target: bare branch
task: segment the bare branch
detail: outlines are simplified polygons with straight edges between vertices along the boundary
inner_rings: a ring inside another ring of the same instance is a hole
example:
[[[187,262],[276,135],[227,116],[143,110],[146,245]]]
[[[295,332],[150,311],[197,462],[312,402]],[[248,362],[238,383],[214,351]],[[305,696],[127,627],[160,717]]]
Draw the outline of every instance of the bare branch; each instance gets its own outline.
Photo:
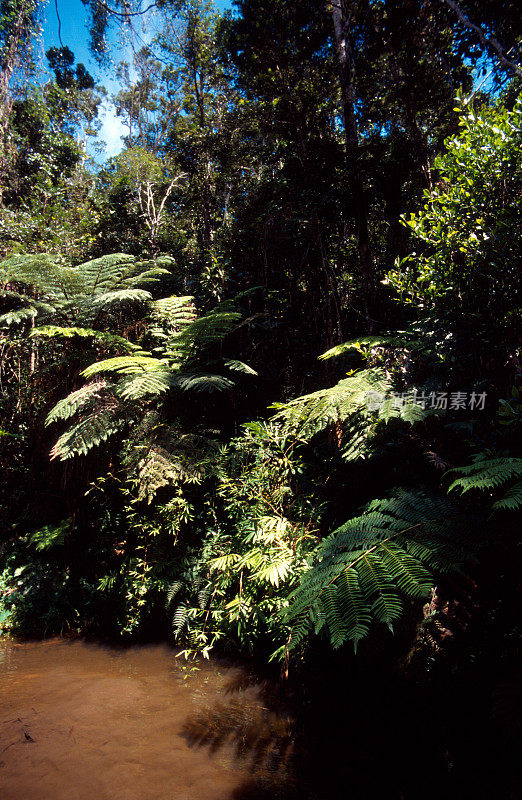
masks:
[[[518,65],[507,58],[504,50],[498,41],[493,38],[488,38],[481,28],[470,20],[463,12],[455,0],[442,0],[456,13],[461,23],[469,29],[474,31],[483,47],[487,47],[495,51],[500,62],[506,67],[522,78],[522,69]]]

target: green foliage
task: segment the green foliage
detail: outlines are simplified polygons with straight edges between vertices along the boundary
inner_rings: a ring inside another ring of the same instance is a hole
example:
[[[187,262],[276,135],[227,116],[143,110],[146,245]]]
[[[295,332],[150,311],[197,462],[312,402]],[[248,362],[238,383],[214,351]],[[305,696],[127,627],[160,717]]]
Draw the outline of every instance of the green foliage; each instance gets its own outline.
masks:
[[[64,544],[65,538],[72,528],[72,521],[70,518],[65,520],[57,525],[47,525],[32,534],[30,539],[31,543],[35,545],[37,551],[45,551],[51,548]]]
[[[93,395],[98,395],[108,385],[103,381],[87,384],[67,397],[58,402],[52,410],[48,414],[46,420],[46,426],[60,419],[68,419],[74,415],[93,399]]]
[[[328,360],[332,358],[337,358],[343,355],[354,351],[366,356],[376,349],[384,347],[389,348],[406,348],[413,351],[419,345],[419,341],[415,339],[411,331],[398,331],[391,335],[371,336],[360,337],[355,340],[344,342],[330,349],[319,356],[319,360]]]
[[[522,459],[505,456],[491,459],[480,455],[473,464],[452,469],[446,474],[463,476],[455,479],[449,487],[449,491],[457,489],[463,494],[471,490],[486,491],[493,491],[522,476]],[[508,488],[503,497],[493,503],[492,510],[514,511],[522,508],[522,481],[517,481]]]
[[[61,635],[78,630],[79,616],[77,610],[71,602],[71,582],[66,570],[58,567],[51,557],[30,558],[26,552],[11,548],[4,563],[6,567],[0,575],[0,586],[2,590],[2,598],[0,602],[0,627],[38,636]],[[52,525],[49,529],[52,535]]]
[[[244,435],[232,441],[216,461],[218,484],[212,498],[201,546],[186,556],[184,575],[172,586],[168,603],[174,607],[173,624],[175,635],[184,645],[186,657],[201,654],[206,657],[215,645],[252,652],[261,646],[269,653],[277,648],[278,655],[284,655],[289,629],[277,615],[286,604],[286,597],[306,567],[307,557],[316,546],[316,529],[320,509],[314,508],[307,498],[296,495],[293,480],[301,468],[295,441],[277,425],[257,422],[246,425]]]
[[[522,234],[520,214],[522,102],[519,98],[511,111],[499,105],[474,111],[463,103],[460,109],[460,132],[446,142],[447,151],[435,163],[439,178],[436,188],[425,191],[425,209],[412,214],[405,222],[417,239],[424,244],[421,253],[408,256],[397,269],[388,274],[388,279],[399,291],[403,300],[428,309],[450,308],[454,311],[482,313],[489,308],[497,319],[521,307],[517,278],[518,256]]]
[[[106,381],[87,385],[97,389],[78,389],[59,403],[48,415],[47,424],[63,416],[64,410],[71,416],[80,413],[80,420],[58,439],[52,451],[52,457],[66,460],[77,455],[83,455],[141,416],[143,411],[142,403],[153,400],[158,403],[161,396],[173,391],[206,393],[221,392],[232,389],[235,384],[229,377],[203,370],[202,355],[210,345],[220,340],[234,328],[241,316],[238,312],[215,313],[199,318],[195,314],[192,297],[174,298],[152,302],[151,324],[144,334],[144,340],[152,342],[157,358],[145,350],[129,355],[117,356],[93,363],[82,371],[82,376],[87,379],[106,375]],[[232,371],[238,365],[229,366],[224,362],[224,367]],[[244,365],[242,371],[250,369]]]
[[[57,322],[68,321],[66,328],[55,325],[43,327],[42,336],[97,336],[89,331],[99,329],[102,315],[111,310],[125,308],[128,303],[144,303],[151,299],[151,294],[138,286],[158,281],[162,276],[168,275],[168,270],[151,262],[138,262],[134,257],[121,254],[114,254],[95,259],[73,267],[50,255],[14,255],[0,263],[0,280],[6,288],[5,296],[17,303],[23,302],[29,309],[34,309],[34,314],[45,323],[48,318]],[[11,291],[11,287],[21,285],[24,289],[23,293]],[[121,344],[121,340],[113,339],[114,344]]]
[[[333,432],[345,459],[349,461],[368,456],[372,450],[372,443],[379,431],[382,423],[386,423],[393,419],[400,419],[411,424],[423,420],[429,413],[416,399],[415,393],[411,390],[405,397],[392,394],[392,382],[381,368],[370,368],[356,372],[332,387],[296,398],[285,404],[273,405],[277,410],[274,419],[282,424],[287,431],[304,440],[308,440],[329,428]]]
[[[130,433],[124,451],[124,463],[137,492],[138,499],[151,503],[159,490],[165,487],[179,487],[184,484],[200,484],[207,475],[213,472],[215,457],[219,449],[217,444],[207,431],[184,431],[180,425],[166,424],[156,412],[149,412]]]
[[[86,455],[91,449],[100,445],[124,427],[127,421],[123,416],[116,417],[117,403],[110,399],[93,409],[91,413],[83,413],[82,418],[59,437],[50,452],[51,459],[67,460],[79,455]]]
[[[290,594],[290,607],[284,613],[284,621],[293,625],[291,647],[295,648],[309,632],[325,630],[333,647],[339,647],[349,639],[356,647],[359,640],[369,633],[372,622],[386,623],[390,628],[401,613],[404,599],[425,597],[433,584],[433,573],[455,569],[470,552],[465,549],[478,539],[474,523],[443,497],[433,496],[417,491],[411,493],[401,489],[388,499],[372,501],[362,515],[349,520],[326,538],[319,547],[314,562],[302,578],[298,588]]]

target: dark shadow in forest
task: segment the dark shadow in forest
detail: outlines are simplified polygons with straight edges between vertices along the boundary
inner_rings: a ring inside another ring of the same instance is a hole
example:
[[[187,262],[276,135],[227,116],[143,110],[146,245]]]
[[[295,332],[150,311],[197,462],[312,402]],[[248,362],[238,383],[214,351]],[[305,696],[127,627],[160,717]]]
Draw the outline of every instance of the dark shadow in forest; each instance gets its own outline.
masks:
[[[212,754],[226,747],[231,748],[235,758],[252,773],[252,778],[234,792],[233,800],[264,800],[270,798],[290,799],[298,796],[295,778],[295,738],[294,723],[290,715],[282,713],[279,705],[271,705],[272,692],[269,682],[261,684],[248,674],[239,674],[225,684],[224,693],[227,697],[226,702],[218,702],[197,712],[187,719],[182,734],[190,747],[207,748]],[[255,697],[245,697],[242,693],[254,686],[257,690]]]

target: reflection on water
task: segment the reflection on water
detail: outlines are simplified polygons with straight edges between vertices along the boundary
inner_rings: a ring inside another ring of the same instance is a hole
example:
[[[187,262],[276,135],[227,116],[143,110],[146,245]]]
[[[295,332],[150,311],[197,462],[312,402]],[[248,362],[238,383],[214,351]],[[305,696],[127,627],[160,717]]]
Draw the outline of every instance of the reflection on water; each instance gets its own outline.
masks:
[[[118,649],[77,641],[56,640],[21,643],[0,640],[0,800],[244,800],[252,798],[290,798],[292,786],[292,719],[272,709],[261,684],[252,683],[242,671],[234,667],[204,663],[198,672],[187,672],[173,650],[163,645]]]

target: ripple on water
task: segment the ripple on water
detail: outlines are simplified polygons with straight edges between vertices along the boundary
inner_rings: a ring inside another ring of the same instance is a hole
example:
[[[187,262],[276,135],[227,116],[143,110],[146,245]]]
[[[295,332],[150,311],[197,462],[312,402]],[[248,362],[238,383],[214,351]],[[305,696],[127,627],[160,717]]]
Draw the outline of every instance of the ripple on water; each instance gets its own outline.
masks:
[[[293,793],[291,776],[292,748],[291,720],[269,708],[261,686],[247,679],[246,673],[236,667],[204,662],[198,671],[188,673],[170,647],[158,645],[121,649],[83,642],[56,639],[39,642],[0,641],[0,800],[248,800],[256,798],[288,798]]]

